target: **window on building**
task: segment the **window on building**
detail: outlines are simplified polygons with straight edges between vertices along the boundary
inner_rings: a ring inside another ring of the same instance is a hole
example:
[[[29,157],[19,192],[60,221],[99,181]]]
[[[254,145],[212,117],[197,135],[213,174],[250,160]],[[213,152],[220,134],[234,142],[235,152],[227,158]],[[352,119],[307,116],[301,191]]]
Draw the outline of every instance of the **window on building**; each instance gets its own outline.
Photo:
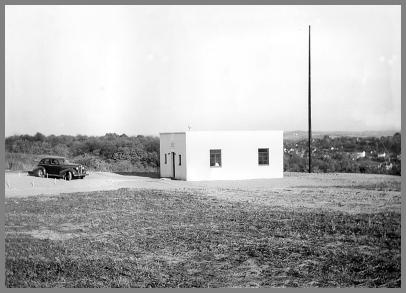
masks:
[[[167,154],[165,154],[165,164],[167,164]]]
[[[269,148],[259,148],[258,151],[258,164],[261,165],[269,165]]]
[[[179,167],[181,164],[181,155],[179,155]]]
[[[215,150],[210,150],[210,166],[213,167],[221,167],[221,149],[213,149]]]

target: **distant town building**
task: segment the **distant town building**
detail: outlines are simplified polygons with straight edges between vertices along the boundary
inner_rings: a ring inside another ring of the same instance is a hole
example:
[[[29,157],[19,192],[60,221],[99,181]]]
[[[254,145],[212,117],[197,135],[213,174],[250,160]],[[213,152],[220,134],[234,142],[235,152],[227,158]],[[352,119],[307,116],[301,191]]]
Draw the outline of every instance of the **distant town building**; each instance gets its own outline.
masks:
[[[381,153],[376,156],[379,158],[385,158],[386,157],[386,153]]]
[[[365,158],[366,154],[364,150],[363,152],[359,152],[355,153],[355,155],[356,159],[363,158]]]

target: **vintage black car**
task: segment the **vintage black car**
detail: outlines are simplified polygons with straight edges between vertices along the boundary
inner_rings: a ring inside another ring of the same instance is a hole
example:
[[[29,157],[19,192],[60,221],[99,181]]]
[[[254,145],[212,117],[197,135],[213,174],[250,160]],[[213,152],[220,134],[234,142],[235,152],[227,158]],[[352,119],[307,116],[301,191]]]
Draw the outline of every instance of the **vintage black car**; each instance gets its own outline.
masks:
[[[58,177],[63,178],[66,180],[71,180],[74,178],[78,178],[82,179],[88,175],[86,168],[83,165],[70,163],[65,158],[61,157],[47,157],[40,160],[39,164],[34,170],[29,172],[29,175],[40,177]]]

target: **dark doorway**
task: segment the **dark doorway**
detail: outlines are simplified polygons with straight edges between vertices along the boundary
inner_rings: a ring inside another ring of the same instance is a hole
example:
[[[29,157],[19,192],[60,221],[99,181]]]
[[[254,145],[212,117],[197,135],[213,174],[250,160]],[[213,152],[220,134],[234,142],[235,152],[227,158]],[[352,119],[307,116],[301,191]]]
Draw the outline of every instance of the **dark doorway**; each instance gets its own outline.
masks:
[[[175,152],[172,152],[172,163],[173,175],[172,179],[175,179]]]

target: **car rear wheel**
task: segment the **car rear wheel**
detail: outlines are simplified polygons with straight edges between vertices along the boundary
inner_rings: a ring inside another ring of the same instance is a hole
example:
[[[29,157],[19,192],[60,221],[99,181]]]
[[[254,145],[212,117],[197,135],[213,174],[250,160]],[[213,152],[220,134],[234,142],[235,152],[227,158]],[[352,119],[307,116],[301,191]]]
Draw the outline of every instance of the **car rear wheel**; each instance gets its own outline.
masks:
[[[67,172],[65,175],[65,180],[69,181],[72,180],[73,177],[71,172]]]

